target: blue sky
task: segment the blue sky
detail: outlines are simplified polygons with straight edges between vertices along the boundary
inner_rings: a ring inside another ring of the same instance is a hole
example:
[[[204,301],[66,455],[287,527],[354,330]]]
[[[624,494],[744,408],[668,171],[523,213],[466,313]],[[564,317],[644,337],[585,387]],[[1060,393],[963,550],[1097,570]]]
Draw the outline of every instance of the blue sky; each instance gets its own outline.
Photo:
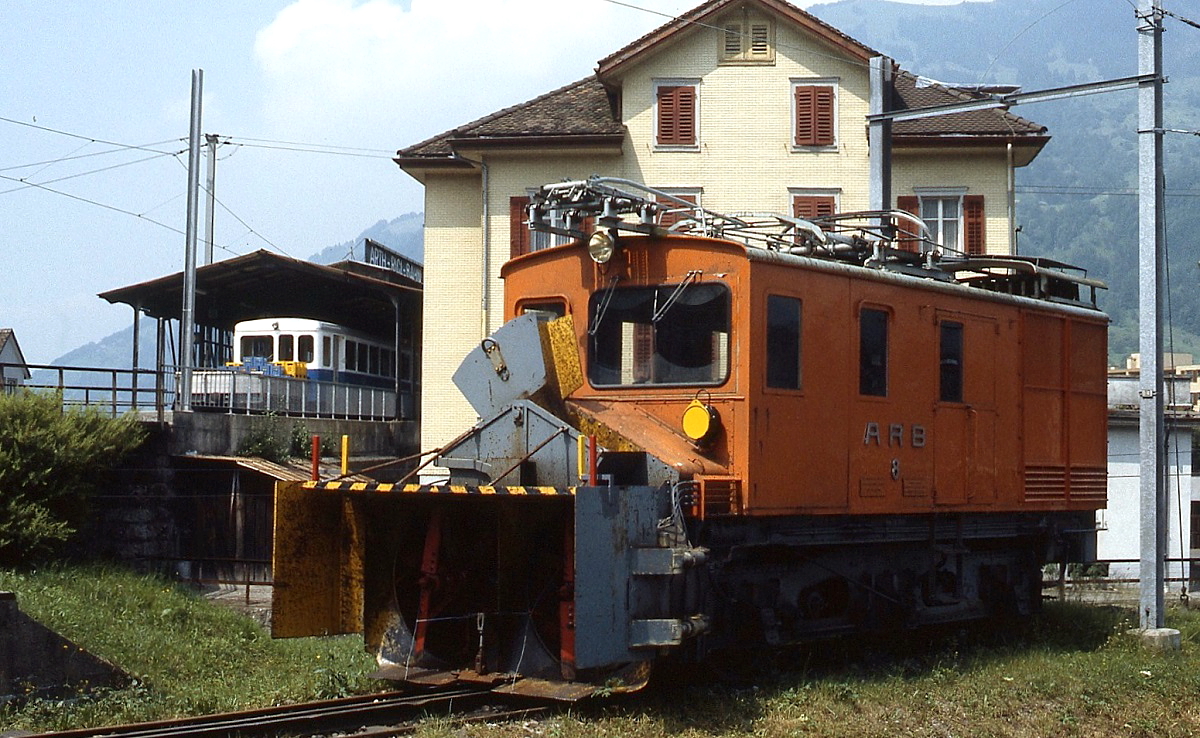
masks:
[[[301,258],[354,236],[375,221],[422,209],[422,188],[389,160],[394,150],[587,75],[596,61],[700,0],[629,0],[642,10],[606,0],[212,0],[201,4],[165,0],[5,0],[0,7],[0,120],[0,327],[13,327],[27,360],[39,364],[131,324],[132,310],[97,299],[96,293],[181,270],[183,263],[187,148],[191,69],[204,69],[203,132],[230,138],[217,156],[216,260],[264,248]],[[324,147],[339,154],[294,150]]]

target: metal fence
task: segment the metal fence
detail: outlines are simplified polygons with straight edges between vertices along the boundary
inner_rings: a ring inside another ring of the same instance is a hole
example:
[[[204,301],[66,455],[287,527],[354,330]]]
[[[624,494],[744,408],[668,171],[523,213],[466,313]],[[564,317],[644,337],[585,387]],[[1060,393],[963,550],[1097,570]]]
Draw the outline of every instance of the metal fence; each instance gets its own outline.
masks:
[[[275,414],[316,418],[339,418],[373,420],[390,420],[415,417],[415,397],[411,391],[399,395],[393,390],[221,369],[199,369],[193,371],[192,408],[196,410],[254,414]],[[161,421],[167,411],[174,409],[177,401],[178,370],[168,365],[161,373],[151,369],[120,369],[29,364],[0,364],[0,368],[28,369],[33,377],[21,384],[4,386],[5,391],[28,390],[61,392],[64,406],[87,406],[99,408],[115,416],[126,412],[155,413]]]
[[[169,383],[156,371],[149,369],[121,369],[30,364],[0,364],[0,371],[7,368],[28,369],[33,377],[21,384],[4,386],[7,393],[20,389],[38,391],[55,391],[62,394],[64,406],[87,406],[100,408],[115,416],[128,412],[156,412],[160,415],[171,406],[174,396],[173,380]]]
[[[307,417],[326,417],[383,420],[397,419],[397,394],[393,390],[316,381],[291,377],[225,370],[195,370],[192,374],[192,407],[236,413],[270,413]]]

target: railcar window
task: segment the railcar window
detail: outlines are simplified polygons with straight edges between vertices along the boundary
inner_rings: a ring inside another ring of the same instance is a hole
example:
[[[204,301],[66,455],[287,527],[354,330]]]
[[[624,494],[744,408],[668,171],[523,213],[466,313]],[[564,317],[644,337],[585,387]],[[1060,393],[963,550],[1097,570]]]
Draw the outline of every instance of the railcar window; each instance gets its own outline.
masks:
[[[347,340],[345,344],[345,367],[347,371],[358,371],[357,357],[358,355],[357,351],[358,343],[355,341]]]
[[[888,392],[888,312],[879,309],[863,308],[860,314],[860,394],[864,395],[886,397]]]
[[[957,322],[947,321],[940,324],[940,400],[944,402],[963,402],[963,325]]]
[[[280,361],[294,361],[294,336],[291,334],[281,334],[279,337],[279,343],[278,352]]]
[[[297,340],[297,360],[307,364],[313,361],[314,357],[314,336],[310,335],[300,335]]]
[[[589,380],[596,386],[618,386],[648,384],[691,384],[714,385],[723,382],[728,375],[730,316],[728,289],[724,285],[685,283],[676,285],[606,289],[593,294],[589,308]]]
[[[369,360],[369,373],[372,374],[377,375],[382,374],[380,362],[380,350],[378,346],[371,345],[368,352]]]
[[[364,373],[370,372],[369,345],[360,341],[357,345],[357,371]]]
[[[243,362],[249,358],[260,358],[269,361],[274,360],[273,343],[273,338],[269,335],[247,335],[241,337],[241,357]]]
[[[767,386],[773,388],[800,389],[802,378],[801,349],[801,299],[776,295],[769,295],[767,299]]]
[[[321,349],[321,365],[328,368],[331,364],[332,350],[331,336],[322,336]]]

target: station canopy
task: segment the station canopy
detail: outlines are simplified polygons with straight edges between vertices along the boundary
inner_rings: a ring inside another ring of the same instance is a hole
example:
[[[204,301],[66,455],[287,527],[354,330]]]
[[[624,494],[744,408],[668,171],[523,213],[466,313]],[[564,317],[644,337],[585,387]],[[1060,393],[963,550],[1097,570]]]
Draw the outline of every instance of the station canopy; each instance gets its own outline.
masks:
[[[421,284],[386,268],[360,262],[345,261],[328,266],[259,251],[197,268],[194,319],[197,324],[228,330],[242,320],[272,317],[296,317],[326,321],[380,336],[391,336],[395,328],[399,310],[411,319],[420,312],[422,293]],[[184,275],[180,272],[145,282],[102,292],[99,296],[113,304],[121,303],[140,308],[150,318],[181,319]]]

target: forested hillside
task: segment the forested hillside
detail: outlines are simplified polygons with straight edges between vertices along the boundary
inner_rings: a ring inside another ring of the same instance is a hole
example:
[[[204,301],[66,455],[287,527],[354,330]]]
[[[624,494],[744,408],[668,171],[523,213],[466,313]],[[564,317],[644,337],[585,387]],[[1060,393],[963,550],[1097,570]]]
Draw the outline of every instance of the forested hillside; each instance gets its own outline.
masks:
[[[848,0],[810,8],[812,13],[895,60],[907,70],[948,83],[1018,83],[1028,91],[1137,74],[1137,35],[1133,4],[1124,0],[1001,0],[944,6],[911,5],[881,0]],[[1081,265],[1111,285],[1102,303],[1113,319],[1110,358],[1123,362],[1124,355],[1137,349],[1137,112],[1135,91],[1122,91],[1012,108],[1013,112],[1047,126],[1053,138],[1038,158],[1016,174],[1020,252],[1044,255]],[[1171,317],[1175,350],[1200,354],[1200,301],[1197,241],[1200,237],[1200,214],[1195,212],[1200,196],[1200,140],[1195,135],[1171,134],[1166,139],[1167,220]],[[1200,130],[1200,80],[1195,76],[1200,49],[1200,30],[1167,17],[1164,47],[1166,128]]]

